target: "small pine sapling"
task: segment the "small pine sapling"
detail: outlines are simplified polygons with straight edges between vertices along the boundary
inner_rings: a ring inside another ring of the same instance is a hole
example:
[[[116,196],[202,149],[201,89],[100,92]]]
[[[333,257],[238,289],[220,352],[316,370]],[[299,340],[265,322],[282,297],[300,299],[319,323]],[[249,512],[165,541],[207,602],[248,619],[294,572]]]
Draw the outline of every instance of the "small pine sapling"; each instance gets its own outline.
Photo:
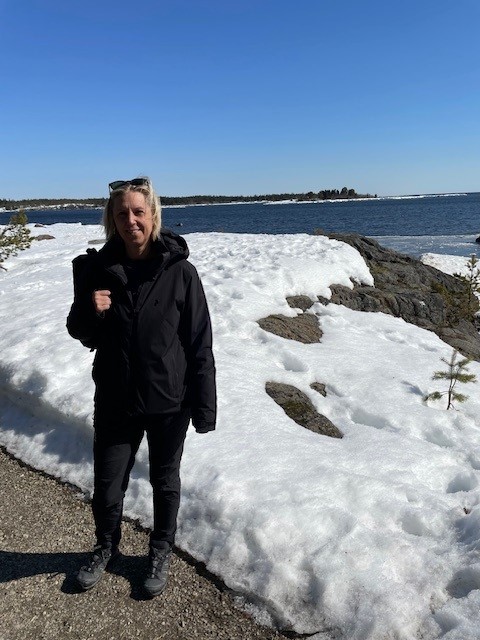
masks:
[[[466,313],[471,317],[478,311],[479,304],[477,295],[480,294],[480,272],[479,261],[475,254],[472,254],[466,264],[466,273],[454,273],[453,275],[461,280],[465,284],[464,304]]]
[[[5,269],[2,264],[8,257],[16,255],[19,251],[24,250],[30,247],[32,240],[29,229],[26,226],[28,220],[23,209],[17,213],[12,215],[8,224],[4,229],[0,230],[0,268]]]
[[[445,396],[447,397],[447,410],[454,407],[453,402],[463,403],[468,397],[455,389],[457,383],[463,383],[476,382],[476,378],[475,374],[468,373],[467,368],[471,360],[467,358],[457,359],[458,354],[458,350],[453,350],[450,360],[443,358],[440,359],[449,367],[446,371],[435,371],[432,380],[447,380],[449,384],[448,390],[442,392],[436,391],[429,394],[424,397],[424,401],[433,400],[438,400]]]

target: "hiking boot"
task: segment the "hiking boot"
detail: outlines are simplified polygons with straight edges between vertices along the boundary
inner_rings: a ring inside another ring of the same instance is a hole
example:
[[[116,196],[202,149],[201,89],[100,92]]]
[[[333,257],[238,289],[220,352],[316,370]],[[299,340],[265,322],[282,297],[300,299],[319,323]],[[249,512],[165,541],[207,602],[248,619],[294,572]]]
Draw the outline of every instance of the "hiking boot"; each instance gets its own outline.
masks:
[[[144,583],[144,588],[150,597],[154,597],[162,593],[166,586],[168,578],[168,573],[172,550],[171,546],[167,545],[166,547],[162,548],[151,547],[149,555],[149,565],[146,579]]]
[[[120,554],[118,549],[112,552],[111,548],[103,548],[99,545],[94,547],[94,549],[89,559],[88,564],[82,566],[76,577],[77,584],[85,591],[89,590],[97,584],[108,566],[118,558]]]

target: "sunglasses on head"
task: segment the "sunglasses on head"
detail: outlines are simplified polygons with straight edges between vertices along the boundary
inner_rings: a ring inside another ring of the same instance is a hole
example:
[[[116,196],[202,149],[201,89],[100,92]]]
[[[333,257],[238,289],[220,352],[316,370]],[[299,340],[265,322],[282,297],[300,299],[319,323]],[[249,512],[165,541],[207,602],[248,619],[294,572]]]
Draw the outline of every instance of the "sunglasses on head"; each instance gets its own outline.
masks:
[[[135,178],[131,180],[119,180],[109,183],[109,191],[111,192],[122,187],[130,185],[135,186],[143,186],[149,184],[149,178]]]

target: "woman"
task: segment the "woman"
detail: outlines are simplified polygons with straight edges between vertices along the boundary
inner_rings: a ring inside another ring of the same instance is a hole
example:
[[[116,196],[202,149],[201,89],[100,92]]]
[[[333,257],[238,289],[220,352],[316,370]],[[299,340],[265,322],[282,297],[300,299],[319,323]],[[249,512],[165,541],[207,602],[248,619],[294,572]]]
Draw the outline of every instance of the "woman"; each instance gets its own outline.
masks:
[[[92,506],[96,530],[96,543],[88,564],[80,569],[76,579],[82,589],[88,590],[98,582],[108,565],[118,558],[123,501],[137,450],[145,432],[149,448],[150,480],[153,490],[153,527],[150,537],[149,567],[144,586],[149,596],[156,596],[165,588],[175,532],[180,495],[179,468],[187,429],[191,418],[197,432],[204,433],[215,429],[216,407],[215,373],[209,312],[200,280],[194,266],[187,261],[189,252],[184,238],[161,228],[161,206],[148,178],[112,182],[103,218],[107,241],[99,252],[92,251],[74,260],[74,301],[67,320],[68,333],[88,347],[96,350],[92,373],[95,384],[94,411],[94,492]]]

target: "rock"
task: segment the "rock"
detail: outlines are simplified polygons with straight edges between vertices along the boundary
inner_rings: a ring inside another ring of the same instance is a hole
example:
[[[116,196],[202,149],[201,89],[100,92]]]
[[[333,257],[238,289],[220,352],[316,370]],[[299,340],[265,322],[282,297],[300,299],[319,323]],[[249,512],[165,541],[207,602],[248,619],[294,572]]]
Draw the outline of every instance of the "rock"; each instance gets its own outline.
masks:
[[[298,295],[296,296],[290,296],[286,297],[286,301],[291,308],[299,308],[303,311],[305,311],[311,307],[315,303],[310,297],[303,295]]]
[[[39,223],[35,223],[34,227],[39,228],[44,228],[46,225]]]
[[[311,388],[316,391],[323,396],[326,397],[327,394],[326,389],[326,385],[323,383],[318,382],[314,382],[310,384],[310,388]]]
[[[475,241],[476,243],[480,243],[480,236],[478,237],[477,237]]]
[[[276,402],[280,405],[287,415],[298,424],[316,433],[331,437],[342,438],[343,434],[340,431],[328,418],[317,412],[307,395],[294,386],[275,382],[267,382],[265,388],[268,395]]]
[[[383,247],[373,240],[354,234],[335,234],[328,235],[329,237],[349,244],[358,250],[367,263],[374,278],[375,286],[354,285],[353,290],[340,284],[331,286],[332,296],[330,300],[319,297],[320,301],[326,304],[330,302],[343,305],[355,310],[370,312],[374,311],[387,313],[402,318],[408,322],[434,332],[443,340],[467,357],[480,360],[480,336],[475,325],[474,317],[465,313],[465,303],[468,296],[464,284],[459,278],[446,274],[415,259]]]
[[[307,344],[320,342],[322,331],[319,326],[318,318],[312,314],[305,313],[292,317],[288,317],[280,314],[276,315],[271,315],[258,321],[259,326],[266,331],[285,338],[298,341]]]
[[[88,243],[90,245],[103,244],[106,242],[105,239],[91,239],[93,240],[89,240]]]
[[[38,241],[44,240],[55,239],[55,237],[51,235],[47,234],[41,234],[37,236],[36,235],[34,239]]]

